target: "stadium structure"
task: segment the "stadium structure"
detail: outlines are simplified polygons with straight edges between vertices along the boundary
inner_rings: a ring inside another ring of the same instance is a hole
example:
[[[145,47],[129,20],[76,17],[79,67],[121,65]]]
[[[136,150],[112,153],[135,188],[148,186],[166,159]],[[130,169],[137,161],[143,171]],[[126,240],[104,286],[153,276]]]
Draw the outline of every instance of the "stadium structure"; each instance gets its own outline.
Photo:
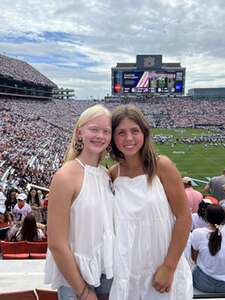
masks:
[[[162,63],[162,55],[136,55],[136,63],[117,63],[117,65],[111,69],[111,84],[112,96],[123,96],[127,94],[132,95],[132,94],[165,95],[184,95],[185,89],[185,78],[186,68],[182,67],[180,63],[173,62],[167,63]]]
[[[67,89],[61,88],[56,88],[54,89],[53,90],[53,97],[54,99],[67,100],[71,100],[69,99],[74,98],[75,94],[74,93],[74,89],[70,89],[66,88]]]
[[[188,90],[188,95],[194,97],[192,98],[197,98],[206,97],[210,99],[210,98],[215,99],[215,97],[218,98],[225,98],[225,88],[193,88]]]
[[[4,55],[0,55],[0,97],[15,98],[24,98],[44,100],[48,100],[52,99],[53,89],[57,89],[57,85],[50,80],[45,76],[38,71],[33,67],[27,63],[21,60],[15,59]]]

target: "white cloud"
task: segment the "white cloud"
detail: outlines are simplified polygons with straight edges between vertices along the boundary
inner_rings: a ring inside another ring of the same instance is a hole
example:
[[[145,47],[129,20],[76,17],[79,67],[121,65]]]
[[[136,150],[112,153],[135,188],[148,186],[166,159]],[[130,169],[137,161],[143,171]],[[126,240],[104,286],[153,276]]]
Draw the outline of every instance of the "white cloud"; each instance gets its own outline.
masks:
[[[7,0],[1,0],[0,39],[0,52],[24,58],[60,86],[74,88],[78,97],[87,98],[91,95],[101,97],[110,92],[111,86],[110,78],[111,74],[111,67],[115,66],[117,62],[135,62],[136,54],[163,54],[163,61],[178,61],[187,68],[187,84],[186,89],[194,87],[209,87],[224,86],[225,53],[224,55],[225,43],[224,31],[225,25],[225,13],[224,2],[220,0],[213,1],[187,0],[182,1],[176,0],[169,1],[163,0],[144,0],[140,1],[132,0],[109,0],[103,1],[91,0],[87,1],[81,0],[51,0],[47,1],[33,0],[18,0],[13,4]]]

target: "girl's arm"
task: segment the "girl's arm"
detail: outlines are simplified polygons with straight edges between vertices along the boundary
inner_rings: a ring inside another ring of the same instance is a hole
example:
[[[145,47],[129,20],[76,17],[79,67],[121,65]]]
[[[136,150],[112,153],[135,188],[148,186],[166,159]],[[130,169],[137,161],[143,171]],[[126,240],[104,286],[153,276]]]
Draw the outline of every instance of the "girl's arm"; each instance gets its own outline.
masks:
[[[82,277],[74,256],[70,248],[68,240],[69,238],[69,227],[70,209],[73,197],[74,197],[74,187],[77,181],[76,180],[72,181],[71,174],[66,174],[60,171],[54,175],[53,180],[50,187],[48,212],[48,244],[55,261],[60,271],[71,286],[73,288],[76,295],[81,295],[84,290],[84,288],[87,284]],[[85,299],[90,300],[97,300],[96,295],[91,291],[89,291],[88,297]],[[87,295],[88,289],[85,292]]]
[[[190,211],[188,207],[188,203],[184,189],[181,177],[175,166],[168,158],[164,156],[160,156],[157,163],[157,172],[160,179],[162,183],[170,205],[172,211],[176,218],[174,226],[172,233],[171,241],[169,246],[167,254],[162,265],[158,267],[154,276],[153,285],[157,290],[161,292],[168,291],[171,287],[174,273],[180,258],[186,245],[190,231],[191,227],[191,216]]]

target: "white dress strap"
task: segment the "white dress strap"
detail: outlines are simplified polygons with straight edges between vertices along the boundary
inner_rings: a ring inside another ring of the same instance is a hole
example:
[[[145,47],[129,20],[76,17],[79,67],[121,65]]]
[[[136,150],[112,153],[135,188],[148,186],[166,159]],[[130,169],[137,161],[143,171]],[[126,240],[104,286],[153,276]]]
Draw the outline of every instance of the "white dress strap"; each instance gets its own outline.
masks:
[[[77,158],[75,158],[76,161],[84,168],[85,168],[85,164],[84,164]]]

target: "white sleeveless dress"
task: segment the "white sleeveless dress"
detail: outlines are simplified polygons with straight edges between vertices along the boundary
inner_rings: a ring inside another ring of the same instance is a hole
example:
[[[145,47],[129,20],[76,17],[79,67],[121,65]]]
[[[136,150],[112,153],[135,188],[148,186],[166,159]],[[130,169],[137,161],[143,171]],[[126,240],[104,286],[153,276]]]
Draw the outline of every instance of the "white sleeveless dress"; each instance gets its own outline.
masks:
[[[130,178],[125,176],[118,176],[114,182],[115,194],[115,205],[114,209],[115,235],[116,233],[114,252],[114,279],[110,295],[110,300],[191,300],[193,295],[192,276],[190,268],[183,254],[180,259],[175,274],[171,290],[169,293],[158,293],[152,286],[152,278],[158,266],[162,264],[167,252],[170,241],[175,219],[169,204],[163,187],[158,177],[154,176],[151,186],[147,186],[147,175],[141,175],[134,178]]]
[[[72,205],[70,211],[69,243],[84,280],[89,284],[96,287],[100,285],[100,280],[101,274],[105,274],[107,279],[113,278],[113,242],[114,238],[113,215],[113,194],[110,187],[110,179],[103,166],[96,167],[84,165],[77,159],[77,160],[84,168],[84,176],[81,191]],[[52,285],[52,288],[57,289],[61,286],[70,286],[59,270],[49,249],[48,248],[45,269],[45,283]]]

